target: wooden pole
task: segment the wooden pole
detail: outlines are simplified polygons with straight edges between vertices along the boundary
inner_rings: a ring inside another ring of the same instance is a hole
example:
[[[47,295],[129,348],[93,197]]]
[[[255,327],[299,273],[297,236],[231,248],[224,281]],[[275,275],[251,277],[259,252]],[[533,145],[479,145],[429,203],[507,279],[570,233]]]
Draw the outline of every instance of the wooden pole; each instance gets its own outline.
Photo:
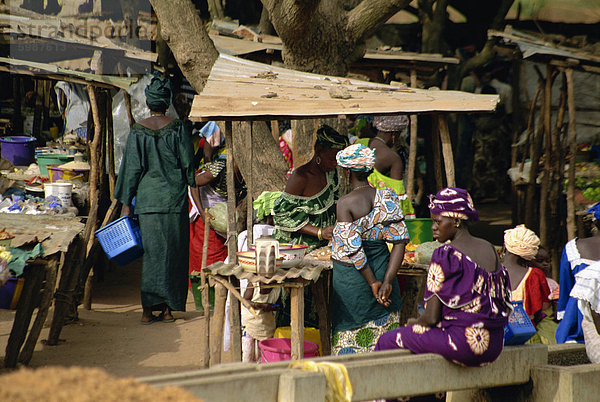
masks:
[[[569,122],[568,131],[569,155],[568,185],[567,186],[567,231],[569,240],[573,239],[576,235],[576,222],[574,196],[575,172],[575,161],[577,149],[576,136],[576,115],[573,78],[573,68],[567,68],[565,72],[567,84],[567,98]]]
[[[127,115],[130,128],[135,124],[135,120],[132,113],[131,100],[131,98],[129,94],[126,90],[123,90],[124,100]]]
[[[531,104],[529,113],[527,131],[527,136],[526,141],[523,147],[523,153],[519,171],[523,173],[524,165],[525,161],[530,142],[532,141],[534,134],[534,118],[537,101],[540,94],[542,90],[541,86],[538,86]]]
[[[96,88],[90,85],[87,89],[91,107],[91,111],[94,125],[94,131],[93,138],[90,145],[90,171],[89,190],[90,210],[85,230],[84,242],[86,249],[85,255],[88,256],[91,250],[94,239],[94,233],[97,228],[98,209],[100,196],[98,185],[102,173],[100,168],[101,164],[100,158],[105,124],[103,113],[106,109],[102,110],[99,106],[99,101],[98,97],[105,96],[102,92],[97,93]],[[91,310],[92,288],[92,281],[93,275],[91,270],[87,277],[84,293],[83,304],[87,310]]]
[[[273,120],[270,122],[272,134],[277,144],[279,141],[279,123],[277,120]],[[252,125],[252,122],[250,122],[250,125]]]
[[[222,342],[223,338],[224,320],[226,303],[227,291],[220,283],[216,282],[215,285],[215,301],[214,316],[212,322],[212,327],[210,339],[211,339],[210,344],[211,349],[210,358],[210,364],[213,366],[221,362]]]
[[[249,171],[246,176],[247,194],[247,241],[248,249],[250,249],[250,245],[254,243],[253,230],[253,179],[254,167],[252,135],[253,129],[253,123],[251,120],[249,123],[250,128],[248,136],[250,136],[246,142],[249,148],[250,167]],[[272,121],[273,123],[278,121]]]
[[[442,173],[441,160],[441,156],[440,137],[438,133],[438,119],[434,117],[432,119],[432,129],[431,133],[432,141],[434,169],[434,174],[437,190],[444,188],[444,183]]]
[[[298,360],[303,358],[304,327],[304,287],[295,287],[290,289],[290,295],[291,315],[290,319],[291,329],[291,360]]]
[[[209,233],[210,227],[209,222],[205,220],[204,223],[204,228],[203,251],[201,265],[201,296],[205,319],[204,328],[203,346],[204,348],[204,359],[203,366],[206,368],[210,367],[210,312],[209,289],[208,283],[206,279],[206,271]],[[203,216],[208,217],[208,208],[205,208]]]
[[[112,104],[112,97],[108,93],[107,100],[106,116],[107,118],[107,143],[108,167],[109,185],[110,199],[112,200],[114,196],[114,192],[116,180],[115,164],[114,151],[114,129],[113,125]]]
[[[536,204],[534,201],[537,188],[537,181],[536,183],[539,167],[539,162],[543,137],[543,122],[544,114],[542,111],[538,118],[538,126],[535,135],[531,142],[530,153],[531,164],[529,177],[530,177],[527,188],[525,207],[525,225],[535,231],[534,208]],[[541,96],[540,111],[544,110],[544,105],[546,101],[545,96]],[[545,88],[544,81],[540,78],[539,85],[545,93]]]
[[[552,93],[553,71],[552,65],[548,64],[547,67],[545,87],[544,95],[545,99],[543,111],[544,143],[544,173],[542,179],[540,194],[540,208],[539,219],[540,221],[539,232],[541,244],[549,250],[548,237],[548,201],[552,167],[553,160],[552,155],[552,141],[551,118],[551,99]]]
[[[520,118],[521,114],[519,97],[520,91],[520,72],[522,65],[522,61],[520,57],[515,57],[512,63],[513,68],[512,81],[512,114],[513,132],[511,148],[511,167],[515,167],[517,162],[517,147],[512,147],[513,144],[517,143],[519,135]]]
[[[438,123],[439,133],[441,141],[442,147],[442,154],[443,154],[446,177],[447,187],[455,187],[455,175],[453,154],[451,141],[446,117],[447,116],[439,114],[438,117]]]
[[[236,201],[234,169],[233,148],[232,121],[225,121],[225,138],[227,150],[227,168],[226,172],[227,188],[228,233],[227,238],[229,263],[237,264],[237,236],[236,207]],[[238,300],[232,297],[230,301],[231,339],[232,350],[234,361],[241,361],[241,318],[240,305]]]
[[[418,139],[417,132],[418,128],[417,123],[417,115],[410,115],[410,133],[409,156],[406,178],[406,189],[408,198],[412,202],[415,192],[415,185],[414,184],[416,167],[417,149],[417,143]],[[412,89],[417,87],[417,74],[416,69],[412,68],[410,74],[410,81]]]

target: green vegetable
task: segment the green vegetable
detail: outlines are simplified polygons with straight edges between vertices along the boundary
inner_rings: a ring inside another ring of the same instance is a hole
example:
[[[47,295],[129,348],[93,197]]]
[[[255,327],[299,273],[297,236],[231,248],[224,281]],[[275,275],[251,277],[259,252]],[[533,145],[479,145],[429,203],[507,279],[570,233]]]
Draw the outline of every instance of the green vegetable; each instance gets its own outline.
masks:
[[[226,202],[219,202],[209,209],[209,215],[213,218],[210,222],[210,224],[215,231],[223,233],[227,233],[227,220],[228,222],[227,206]]]
[[[424,264],[429,264],[434,250],[443,245],[444,244],[437,241],[430,242],[426,242],[419,245],[415,251],[415,256],[417,263]]]

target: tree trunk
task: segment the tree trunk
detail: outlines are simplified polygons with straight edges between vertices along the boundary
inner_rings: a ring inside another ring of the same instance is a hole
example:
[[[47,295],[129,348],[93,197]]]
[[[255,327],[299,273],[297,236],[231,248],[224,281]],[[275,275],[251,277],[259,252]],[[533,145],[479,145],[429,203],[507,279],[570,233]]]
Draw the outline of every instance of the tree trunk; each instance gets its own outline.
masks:
[[[213,65],[219,54],[207,33],[198,11],[190,0],[150,0],[160,23],[161,35],[171,50],[183,74],[198,93],[202,91]]]
[[[435,9],[433,8],[434,0],[419,1],[419,15],[422,25],[422,47],[421,51],[424,53],[441,53],[443,48],[443,43],[442,34],[445,27],[445,23],[447,19],[446,11],[448,0],[439,0],[435,1]]]

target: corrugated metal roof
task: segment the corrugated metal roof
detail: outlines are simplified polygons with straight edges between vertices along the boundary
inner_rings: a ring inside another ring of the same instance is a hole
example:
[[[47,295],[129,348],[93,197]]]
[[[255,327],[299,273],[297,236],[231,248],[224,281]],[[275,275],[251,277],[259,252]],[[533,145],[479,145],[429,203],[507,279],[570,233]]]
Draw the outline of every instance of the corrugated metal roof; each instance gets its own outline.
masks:
[[[274,116],[293,119],[328,117],[351,114],[387,114],[441,112],[489,112],[494,111],[499,100],[498,95],[479,95],[457,91],[423,90],[368,82],[339,77],[314,74],[296,71],[241,59],[231,56],[221,54],[215,63],[202,93],[195,97],[190,115],[192,121],[213,120],[233,120],[270,119]]]

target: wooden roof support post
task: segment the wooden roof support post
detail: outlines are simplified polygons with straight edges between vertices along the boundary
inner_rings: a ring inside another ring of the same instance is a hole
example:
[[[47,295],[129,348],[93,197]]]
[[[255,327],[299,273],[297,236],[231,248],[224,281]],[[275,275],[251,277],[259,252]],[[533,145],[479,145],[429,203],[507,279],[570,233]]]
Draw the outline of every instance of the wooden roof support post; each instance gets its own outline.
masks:
[[[112,104],[112,98],[109,93],[107,97],[106,114],[107,122],[106,120],[107,128],[107,139],[106,143],[107,151],[108,168],[110,199],[113,199],[116,181],[115,163],[114,152],[114,129],[113,125]]]
[[[204,311],[204,321],[203,346],[204,356],[203,367],[206,368],[210,367],[210,359],[211,355],[210,350],[210,311],[209,290],[209,286],[206,277],[206,271],[208,247],[208,243],[210,226],[208,222],[205,222],[204,227],[203,249],[201,265],[201,292],[202,304]],[[204,217],[208,216],[208,208],[205,208],[204,213]]]
[[[567,68],[565,72],[567,83],[567,98],[569,122],[568,131],[569,155],[568,185],[567,186],[567,231],[569,240],[575,238],[576,234],[576,223],[574,199],[575,169],[575,161],[577,149],[576,137],[575,104],[574,93],[573,72],[573,68]]]
[[[249,123],[248,139],[246,142],[248,145],[248,151],[250,162],[250,167],[249,171],[246,176],[247,196],[247,241],[248,249],[250,249],[250,245],[254,243],[253,228],[253,182],[254,164],[252,136],[253,128],[253,123],[251,120]],[[276,120],[271,122],[273,127],[274,123],[278,125]],[[278,127],[275,128],[278,130]]]
[[[438,125],[439,133],[441,141],[443,158],[444,158],[444,164],[446,175],[446,181],[448,187],[455,187],[455,174],[453,154],[451,141],[447,122],[446,115],[440,113],[437,118],[438,118]]]
[[[227,202],[228,224],[227,242],[229,263],[237,264],[237,231],[236,208],[236,201],[233,148],[232,121],[225,121],[225,141],[227,149],[226,169],[227,191],[228,198]],[[241,328],[240,305],[238,300],[232,297],[230,300],[230,312],[231,338],[232,350],[234,361],[241,361]],[[234,286],[238,286],[238,283],[233,283]]]
[[[552,66],[548,63],[547,68],[544,95],[545,99],[543,111],[544,145],[544,172],[540,192],[539,234],[541,245],[549,249],[548,234],[548,201],[553,159],[552,156],[552,141],[551,118],[552,108],[551,101],[554,70]]]
[[[418,137],[417,134],[417,115],[413,114],[410,117],[410,133],[409,156],[406,179],[406,189],[408,198],[412,202],[415,193],[414,188],[415,172],[416,168],[417,146]],[[415,68],[412,68],[410,74],[411,87],[416,88],[417,84],[417,73]]]
[[[431,137],[432,141],[433,167],[434,175],[436,186],[436,191],[441,189],[444,187],[443,174],[442,176],[440,137],[438,133],[438,128],[439,122],[437,116],[433,115],[431,125],[432,123]]]

